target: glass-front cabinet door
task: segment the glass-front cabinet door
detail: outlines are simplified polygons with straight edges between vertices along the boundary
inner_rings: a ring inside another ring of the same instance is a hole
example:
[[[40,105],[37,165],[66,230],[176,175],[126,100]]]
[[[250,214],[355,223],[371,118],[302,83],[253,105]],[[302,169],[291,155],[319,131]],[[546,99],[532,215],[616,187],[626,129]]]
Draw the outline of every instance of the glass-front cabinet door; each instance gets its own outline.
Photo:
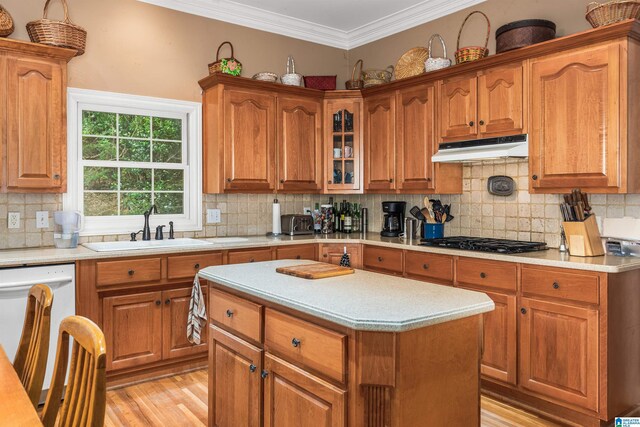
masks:
[[[360,122],[362,103],[361,100],[326,100],[326,140],[326,190],[330,193],[344,193],[361,192],[362,187],[361,148],[361,135]]]

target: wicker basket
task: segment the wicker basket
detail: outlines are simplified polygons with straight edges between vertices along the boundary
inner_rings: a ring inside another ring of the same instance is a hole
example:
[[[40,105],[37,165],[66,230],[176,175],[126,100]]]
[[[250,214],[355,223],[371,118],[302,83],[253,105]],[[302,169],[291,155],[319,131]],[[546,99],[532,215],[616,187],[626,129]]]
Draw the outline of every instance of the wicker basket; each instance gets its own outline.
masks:
[[[352,72],[351,80],[348,80],[345,84],[346,90],[361,90],[364,86],[364,81],[362,80],[362,76],[363,60],[359,59],[354,65]],[[357,76],[358,77],[356,80],[356,70],[358,66],[360,67]]]
[[[427,49],[423,47],[415,47],[404,53],[397,62],[395,68],[395,73],[396,79],[402,79],[422,74],[425,70],[424,64],[429,54]]]
[[[628,19],[640,19],[640,1],[613,0],[602,4],[595,2],[590,3],[587,5],[586,20],[595,28],[602,26],[608,25]]]
[[[478,60],[488,56],[489,51],[487,47],[490,35],[491,27],[488,17],[482,11],[472,11],[465,19],[462,24],[458,34],[457,45],[457,49],[455,53],[456,64]],[[460,38],[464,27],[469,18],[475,14],[480,14],[487,20],[487,32],[484,47],[480,46],[473,46],[460,48]]]
[[[388,66],[385,70],[371,69],[362,71],[364,83],[363,87],[365,88],[390,82],[394,68],[393,66]]]
[[[242,71],[242,66],[241,62],[237,60],[234,56],[234,51],[233,46],[230,41],[225,41],[219,45],[216,54],[216,61],[212,63],[208,64],[209,71],[210,75],[218,73],[228,74],[234,76],[239,76]],[[220,51],[222,47],[227,44],[230,46],[231,52],[231,56],[227,58],[220,59]]]
[[[278,75],[274,73],[270,72],[260,72],[255,74],[252,78],[252,79],[260,81],[275,82],[277,82],[278,79]]]
[[[73,49],[77,51],[76,56],[80,56],[85,52],[87,32],[81,27],[74,24],[70,21],[66,0],[61,0],[64,10],[64,21],[57,21],[47,19],[48,8],[51,0],[47,0],[44,7],[43,15],[43,19],[27,23],[26,27],[30,38],[32,42],[48,45]]]
[[[281,78],[282,83],[286,85],[297,86],[301,86],[303,77],[302,75],[295,72],[295,62],[293,57],[290,54],[287,59],[286,70],[286,74],[282,75]]]
[[[11,16],[6,9],[4,9],[0,4],[0,37],[7,37],[12,34],[15,28],[13,20]]]
[[[433,71],[449,67],[451,66],[451,60],[447,58],[447,53],[446,46],[442,37],[438,34],[435,34],[430,37],[428,44],[428,57],[424,64],[425,72]],[[435,38],[439,40],[443,49],[443,57],[433,57],[432,52],[432,43]]]

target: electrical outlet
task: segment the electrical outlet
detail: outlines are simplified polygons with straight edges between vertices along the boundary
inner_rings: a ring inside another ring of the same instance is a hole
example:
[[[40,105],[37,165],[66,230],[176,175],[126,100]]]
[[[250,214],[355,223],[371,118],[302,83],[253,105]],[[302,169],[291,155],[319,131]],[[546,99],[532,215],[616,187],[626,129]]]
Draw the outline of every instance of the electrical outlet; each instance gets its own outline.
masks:
[[[303,214],[307,215],[311,215],[312,212],[310,207],[303,207]]]
[[[8,215],[8,228],[11,229],[16,229],[20,228],[20,213],[18,212],[9,212]]]
[[[37,211],[36,214],[36,227],[40,229],[49,227],[49,212],[47,211]]]
[[[217,224],[221,222],[221,213],[220,209],[207,209],[207,223],[210,224]]]

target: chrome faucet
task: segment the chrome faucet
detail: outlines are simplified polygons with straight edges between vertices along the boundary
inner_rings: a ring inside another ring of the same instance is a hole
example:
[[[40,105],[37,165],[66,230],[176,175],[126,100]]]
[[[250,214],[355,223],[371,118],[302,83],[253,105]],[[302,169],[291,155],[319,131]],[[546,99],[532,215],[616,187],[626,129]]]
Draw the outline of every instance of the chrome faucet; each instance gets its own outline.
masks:
[[[143,213],[144,217],[144,224],[142,238],[143,241],[147,241],[151,240],[150,228],[149,223],[149,216],[153,213],[157,214],[158,213],[157,208],[155,204],[153,204],[149,209],[149,210]]]

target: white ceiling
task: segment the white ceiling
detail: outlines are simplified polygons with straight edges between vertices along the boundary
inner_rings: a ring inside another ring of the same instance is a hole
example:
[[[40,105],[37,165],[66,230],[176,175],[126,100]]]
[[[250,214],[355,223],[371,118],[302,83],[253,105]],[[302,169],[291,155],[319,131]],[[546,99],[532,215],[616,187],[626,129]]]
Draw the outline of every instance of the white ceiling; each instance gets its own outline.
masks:
[[[343,49],[350,49],[405,30],[485,1],[486,0],[235,0],[138,0],[144,2],[235,24]]]

